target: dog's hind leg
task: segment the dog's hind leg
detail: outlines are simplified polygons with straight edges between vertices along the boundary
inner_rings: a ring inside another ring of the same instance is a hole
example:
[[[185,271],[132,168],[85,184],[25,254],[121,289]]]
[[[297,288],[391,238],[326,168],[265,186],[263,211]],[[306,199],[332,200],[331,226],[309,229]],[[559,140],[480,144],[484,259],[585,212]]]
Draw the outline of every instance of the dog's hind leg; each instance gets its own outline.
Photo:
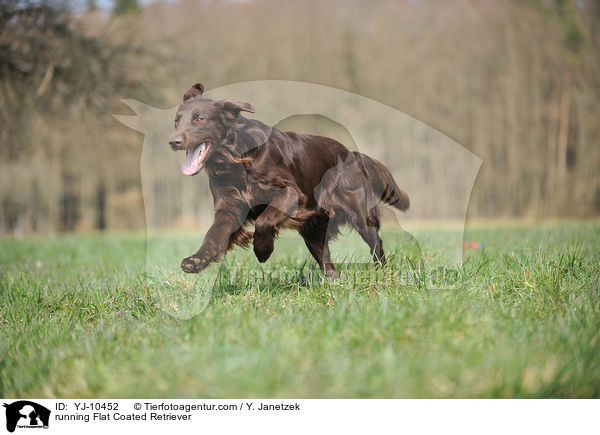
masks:
[[[305,223],[299,230],[300,233],[303,238],[308,249],[319,265],[321,269],[325,274],[327,278],[339,278],[339,273],[336,269],[332,261],[328,244],[331,237],[333,237],[338,230],[330,228],[328,233],[328,221],[327,217],[317,215]]]
[[[354,201],[348,200],[349,205],[345,210],[348,216],[347,220],[359,233],[362,238],[368,245],[372,256],[373,262],[378,263],[385,264],[386,261],[382,241],[378,233],[380,225],[379,214],[378,210],[376,206],[368,207],[371,201],[370,202],[368,197],[361,201],[362,198],[356,198]]]
[[[381,238],[380,238],[376,228],[372,227],[367,227],[363,229],[359,229],[359,233],[363,239],[368,245],[373,258],[373,262],[377,263],[378,262],[384,265],[386,261]]]
[[[374,223],[370,218],[365,222],[361,222],[355,226],[362,238],[368,245],[374,262],[384,264],[386,260],[382,241],[378,233],[379,227],[378,218]]]
[[[304,240],[307,247],[319,265],[321,269],[325,274],[327,278],[339,278],[339,273],[336,269],[331,259],[328,243],[324,239],[320,234],[312,234],[310,235],[303,235]]]

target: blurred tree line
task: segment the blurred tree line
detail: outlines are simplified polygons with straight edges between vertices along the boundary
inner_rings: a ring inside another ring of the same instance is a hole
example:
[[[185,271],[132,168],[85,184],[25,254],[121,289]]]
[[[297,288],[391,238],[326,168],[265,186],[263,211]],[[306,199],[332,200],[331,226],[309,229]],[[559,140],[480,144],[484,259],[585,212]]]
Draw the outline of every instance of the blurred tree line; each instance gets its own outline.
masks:
[[[176,105],[191,82],[201,81],[211,88],[247,80],[277,79],[307,81],[344,89],[375,99],[408,113],[455,139],[484,160],[471,198],[469,217],[579,217],[600,215],[600,14],[600,3],[594,0],[470,0],[414,2],[410,0],[266,1],[153,2],[141,7],[136,0],[117,0],[109,12],[90,0],[82,5],[61,1],[0,1],[0,233],[144,227],[144,215],[139,174],[141,136],[117,123],[109,114],[125,111],[118,98],[135,98],[164,108]]]

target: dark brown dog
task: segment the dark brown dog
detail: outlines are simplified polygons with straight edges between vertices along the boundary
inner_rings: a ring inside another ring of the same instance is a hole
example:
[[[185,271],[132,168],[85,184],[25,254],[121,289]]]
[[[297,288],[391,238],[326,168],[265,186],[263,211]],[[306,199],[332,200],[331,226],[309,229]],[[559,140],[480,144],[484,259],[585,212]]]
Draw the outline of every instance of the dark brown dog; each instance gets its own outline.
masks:
[[[379,226],[378,202],[382,201],[404,212],[409,208],[409,197],[396,184],[387,168],[379,162],[359,152],[352,152],[335,140],[325,137],[280,131],[257,121],[240,116],[242,111],[255,112],[250,103],[225,100],[218,101],[202,98],[203,84],[197,83],[186,92],[175,119],[175,132],[168,142],[173,150],[186,150],[186,158],[181,170],[187,175],[195,175],[204,167],[208,174],[215,210],[214,222],[208,231],[199,250],[182,261],[181,267],[187,273],[197,273],[213,262],[220,260],[233,245],[246,246],[253,238],[254,252],[260,262],[266,262],[274,248],[274,239],[282,228],[296,228],[302,236],[309,250],[328,277],[340,276],[331,261],[328,242],[338,234],[339,225],[348,224],[357,230],[370,248],[374,261],[385,262],[381,238],[378,234]],[[246,228],[254,222],[254,234],[250,233]]]

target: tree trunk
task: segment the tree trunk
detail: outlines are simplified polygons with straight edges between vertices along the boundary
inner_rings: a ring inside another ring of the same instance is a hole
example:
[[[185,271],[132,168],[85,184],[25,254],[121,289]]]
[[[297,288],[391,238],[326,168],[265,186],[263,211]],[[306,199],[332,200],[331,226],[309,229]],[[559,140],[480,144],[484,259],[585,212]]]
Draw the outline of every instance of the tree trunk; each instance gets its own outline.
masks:
[[[557,143],[557,182],[558,192],[561,198],[567,199],[566,190],[567,156],[570,118],[570,102],[569,81],[567,78],[560,100],[559,125]]]
[[[104,180],[100,179],[97,186],[96,193],[96,230],[106,230],[106,190]]]

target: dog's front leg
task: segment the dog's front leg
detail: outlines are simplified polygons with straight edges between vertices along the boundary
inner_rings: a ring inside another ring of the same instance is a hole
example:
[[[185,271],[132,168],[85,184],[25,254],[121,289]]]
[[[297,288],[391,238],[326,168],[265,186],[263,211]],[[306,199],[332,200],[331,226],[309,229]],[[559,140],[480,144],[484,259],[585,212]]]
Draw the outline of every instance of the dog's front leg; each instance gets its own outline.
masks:
[[[254,252],[259,262],[263,263],[269,258],[273,251],[274,247],[274,240],[280,225],[290,217],[295,216],[300,200],[303,195],[293,187],[287,187],[280,190],[261,214],[257,218],[255,222],[255,229],[253,243]]]
[[[208,231],[199,250],[191,256],[183,259],[181,266],[182,270],[187,273],[197,273],[204,269],[211,263],[221,260],[230,245],[229,241],[232,234],[240,228],[244,223],[246,214],[239,210],[232,211],[222,210],[217,210],[215,214],[214,222]]]

